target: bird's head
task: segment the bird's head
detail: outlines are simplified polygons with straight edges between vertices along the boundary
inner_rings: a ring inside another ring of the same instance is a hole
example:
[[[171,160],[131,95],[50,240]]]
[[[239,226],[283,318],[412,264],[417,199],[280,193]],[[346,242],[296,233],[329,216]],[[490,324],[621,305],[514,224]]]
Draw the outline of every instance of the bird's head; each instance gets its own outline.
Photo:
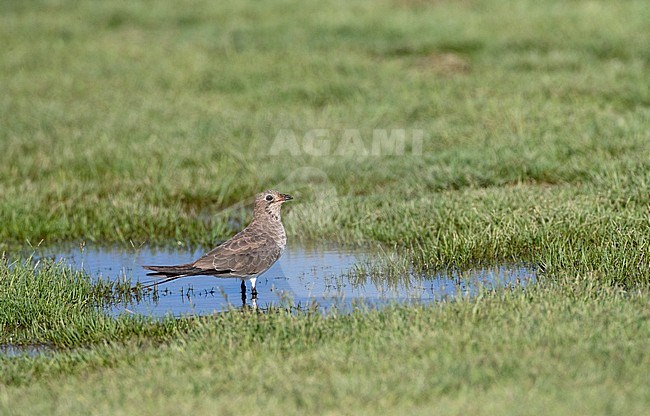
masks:
[[[268,216],[273,219],[280,221],[280,210],[283,203],[292,199],[293,199],[290,195],[281,193],[274,190],[267,190],[257,195],[255,200],[254,215],[257,219],[262,216]]]

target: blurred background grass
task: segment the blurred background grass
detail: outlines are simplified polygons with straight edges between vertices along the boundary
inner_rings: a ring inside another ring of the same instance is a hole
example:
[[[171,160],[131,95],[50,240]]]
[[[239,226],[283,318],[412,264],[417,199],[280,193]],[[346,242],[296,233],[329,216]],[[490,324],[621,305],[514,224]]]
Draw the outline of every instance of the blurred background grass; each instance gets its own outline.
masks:
[[[646,1],[467,1],[243,2],[227,5],[205,1],[174,2],[6,1],[0,7],[0,142],[0,245],[10,247],[75,240],[160,245],[183,243],[210,245],[233,234],[250,213],[226,208],[274,185],[300,197],[286,218],[291,237],[364,243],[375,241],[425,253],[414,257],[433,267],[509,257],[527,258],[541,250],[547,259],[568,247],[568,253],[607,246],[613,233],[625,234],[620,243],[639,253],[647,248],[648,194],[650,156],[649,9]],[[348,129],[357,130],[370,150],[373,129],[423,130],[422,152],[364,157],[358,154],[311,156],[304,148],[273,154],[273,142],[282,129],[293,131],[301,144],[305,134],[314,129],[328,129],[334,148]],[[647,260],[634,257],[634,268]]]

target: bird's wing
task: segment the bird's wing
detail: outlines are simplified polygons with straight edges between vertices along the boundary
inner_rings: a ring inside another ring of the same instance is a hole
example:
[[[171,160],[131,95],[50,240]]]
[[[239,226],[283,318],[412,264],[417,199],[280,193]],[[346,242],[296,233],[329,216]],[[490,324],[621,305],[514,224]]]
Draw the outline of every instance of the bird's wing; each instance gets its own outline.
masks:
[[[279,258],[282,253],[282,249],[269,235],[253,233],[241,233],[217,247],[195,262],[193,266],[198,268],[215,270],[217,274],[221,274],[235,276],[247,276],[260,274],[268,269]]]

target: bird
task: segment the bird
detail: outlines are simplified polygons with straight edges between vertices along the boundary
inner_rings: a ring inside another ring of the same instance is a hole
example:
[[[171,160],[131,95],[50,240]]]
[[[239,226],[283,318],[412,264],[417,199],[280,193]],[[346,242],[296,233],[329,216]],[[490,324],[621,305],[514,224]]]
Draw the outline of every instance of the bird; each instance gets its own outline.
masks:
[[[192,263],[168,266],[159,266],[147,265],[142,267],[153,272],[147,276],[162,277],[166,278],[147,287],[169,282],[183,277],[205,275],[227,278],[237,278],[241,279],[242,300],[245,301],[246,287],[245,281],[251,281],[251,292],[254,299],[257,295],[256,286],[256,279],[273,265],[281,256],[286,246],[287,239],[284,227],[281,220],[281,207],[285,202],[294,199],[289,195],[273,190],[267,190],[256,195],[254,203],[252,222],[230,239],[222,243]]]

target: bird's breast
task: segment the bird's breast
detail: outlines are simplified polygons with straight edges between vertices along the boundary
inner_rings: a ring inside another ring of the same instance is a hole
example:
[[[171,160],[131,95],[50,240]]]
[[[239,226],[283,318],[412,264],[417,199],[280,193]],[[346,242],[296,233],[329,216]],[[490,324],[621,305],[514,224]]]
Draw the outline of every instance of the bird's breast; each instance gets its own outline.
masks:
[[[283,250],[287,243],[287,241],[286,233],[284,229],[284,228],[281,223],[280,225],[276,231],[276,239],[275,239],[277,243]]]
[[[286,246],[287,240],[285,230],[281,222],[277,221],[278,222],[271,222],[264,225],[262,232],[270,237],[275,243],[278,247],[282,249]]]

